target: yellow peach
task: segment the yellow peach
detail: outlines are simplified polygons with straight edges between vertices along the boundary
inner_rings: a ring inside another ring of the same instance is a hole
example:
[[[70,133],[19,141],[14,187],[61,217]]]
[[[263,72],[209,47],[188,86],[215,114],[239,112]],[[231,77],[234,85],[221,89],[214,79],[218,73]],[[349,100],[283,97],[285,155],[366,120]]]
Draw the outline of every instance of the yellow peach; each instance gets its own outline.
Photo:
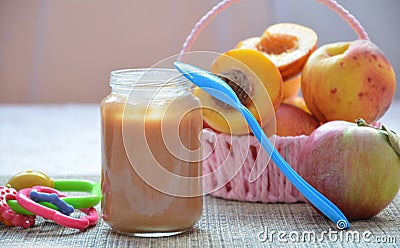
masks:
[[[316,33],[311,29],[298,24],[288,23],[280,23],[268,27],[264,32],[261,37],[255,37],[249,38],[238,43],[236,48],[245,49],[254,49],[260,51],[274,63],[278,68],[282,75],[283,80],[285,81],[299,74],[311,53],[316,49],[318,40]]]
[[[288,98],[297,96],[299,94],[301,87],[301,76],[300,74],[298,75],[288,79],[283,82],[283,100]]]
[[[309,114],[311,114],[311,112],[308,108],[303,97],[299,96],[294,96],[290,97],[283,99],[282,103],[284,103],[295,106],[302,109],[303,110]]]
[[[238,96],[242,104],[246,106],[259,122],[261,126],[265,126],[274,116],[274,112],[278,107],[282,100],[282,91],[283,85],[281,76],[276,66],[267,58],[261,53],[255,50],[247,49],[233,49],[219,56],[213,63],[210,71],[217,75],[225,81],[235,92]],[[214,98],[199,88],[195,88],[194,94],[200,98],[203,106],[203,117],[208,126],[217,131],[225,133],[229,133],[237,135],[249,134],[251,131],[248,127],[246,122],[238,111]]]
[[[376,121],[384,114],[389,107],[394,97],[396,85],[396,79],[394,71],[389,61],[379,47],[370,41],[364,40],[357,40],[350,42],[339,42],[325,45],[317,49],[309,58],[302,72],[302,93],[306,103],[312,113],[322,122],[326,122],[334,120],[343,120],[351,122],[358,118],[362,118],[368,123]]]
[[[308,135],[312,133],[318,126],[319,128],[320,123],[315,117],[307,113],[303,110],[295,106],[283,103],[282,103],[276,112],[276,135],[281,136],[291,136]],[[264,130],[270,131],[267,126]]]

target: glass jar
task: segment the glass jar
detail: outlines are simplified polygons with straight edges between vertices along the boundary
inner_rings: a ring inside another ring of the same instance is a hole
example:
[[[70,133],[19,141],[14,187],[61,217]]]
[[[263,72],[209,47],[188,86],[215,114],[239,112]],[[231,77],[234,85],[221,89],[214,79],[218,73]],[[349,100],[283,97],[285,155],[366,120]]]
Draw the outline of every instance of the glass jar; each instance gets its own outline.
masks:
[[[202,194],[201,161],[202,156],[201,145],[202,118],[199,100],[191,94],[191,83],[173,69],[138,69],[120,70],[111,72],[110,80],[111,92],[101,103],[102,133],[102,217],[107,224],[120,233],[137,236],[167,236],[180,233],[191,228],[201,218],[203,201]]]

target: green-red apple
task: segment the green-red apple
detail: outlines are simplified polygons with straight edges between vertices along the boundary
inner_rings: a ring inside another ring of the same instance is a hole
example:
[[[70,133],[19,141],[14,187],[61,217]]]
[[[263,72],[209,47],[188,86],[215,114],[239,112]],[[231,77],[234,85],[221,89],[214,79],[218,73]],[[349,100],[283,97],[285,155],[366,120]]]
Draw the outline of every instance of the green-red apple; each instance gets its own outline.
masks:
[[[394,97],[396,85],[396,79],[394,71],[389,61],[379,47],[370,41],[366,40],[356,40],[351,42],[341,42],[329,44],[322,46],[312,53],[304,67],[302,73],[302,93],[306,103],[313,115],[322,122],[334,120],[344,120],[352,122],[357,118],[363,118],[367,123],[371,123],[379,119],[386,111],[389,107]]]
[[[349,220],[366,219],[376,215],[386,207],[394,198],[399,191],[400,183],[400,157],[389,143],[387,132],[370,127],[359,126],[353,123],[342,121],[331,121],[320,126],[308,137],[302,150],[298,163],[298,171],[301,176],[336,205],[345,215]]]

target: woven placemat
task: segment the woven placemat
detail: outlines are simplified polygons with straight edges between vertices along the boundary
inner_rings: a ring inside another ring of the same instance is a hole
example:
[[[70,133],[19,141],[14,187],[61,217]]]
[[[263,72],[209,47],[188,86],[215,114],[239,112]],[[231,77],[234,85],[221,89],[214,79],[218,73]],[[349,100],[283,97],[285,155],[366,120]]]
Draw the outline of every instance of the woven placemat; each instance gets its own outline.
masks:
[[[80,231],[62,227],[52,222],[38,217],[36,225],[28,229],[23,229],[19,227],[10,227],[0,224],[0,247],[265,247],[269,246],[290,247],[296,246],[301,247],[324,247],[328,245],[338,247],[377,246],[388,245],[396,247],[400,242],[399,228],[400,224],[400,195],[398,195],[392,203],[382,212],[377,216],[369,220],[353,221],[351,230],[345,231],[339,231],[334,224],[318,213],[306,203],[288,204],[273,204],[251,203],[226,200],[208,196],[204,200],[204,209],[202,217],[192,230],[177,236],[162,238],[142,238],[125,236],[111,230],[102,220],[96,226],[85,231]],[[10,177],[0,176],[0,186]],[[81,179],[100,180],[95,176],[86,176]]]

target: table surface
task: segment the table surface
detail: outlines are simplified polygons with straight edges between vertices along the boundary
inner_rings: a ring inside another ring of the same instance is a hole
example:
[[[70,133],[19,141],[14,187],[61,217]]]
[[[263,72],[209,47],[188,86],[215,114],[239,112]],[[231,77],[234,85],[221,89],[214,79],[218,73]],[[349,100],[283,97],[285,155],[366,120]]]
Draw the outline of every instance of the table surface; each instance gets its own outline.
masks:
[[[238,247],[293,246],[308,246],[317,247],[329,245],[338,246],[355,247],[366,244],[380,246],[384,243],[394,246],[400,244],[400,193],[391,204],[377,216],[369,220],[353,221],[351,231],[338,231],[333,223],[317,213],[306,203],[288,204],[267,204],[230,201],[209,196],[205,196],[203,216],[192,230],[180,235],[164,238],[138,238],[121,235],[113,231],[101,220],[96,226],[83,232],[61,227],[47,220],[37,218],[37,224],[28,230],[17,227],[10,228],[0,223],[0,247],[7,245],[37,247],[97,247],[144,246],[179,247]],[[98,105],[67,104],[59,105],[18,105],[0,104],[0,185],[4,184],[10,176],[26,169],[33,169],[42,171],[54,178],[72,178],[100,180],[100,115]],[[395,102],[381,120],[384,124],[400,134],[400,102]]]

